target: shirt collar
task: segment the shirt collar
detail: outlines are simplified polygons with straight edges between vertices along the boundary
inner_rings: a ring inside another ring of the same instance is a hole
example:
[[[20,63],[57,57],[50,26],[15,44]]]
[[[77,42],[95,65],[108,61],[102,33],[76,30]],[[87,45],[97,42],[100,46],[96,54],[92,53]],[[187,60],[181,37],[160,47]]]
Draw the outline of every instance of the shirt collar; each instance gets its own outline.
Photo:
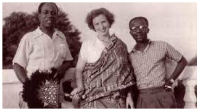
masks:
[[[151,43],[151,40],[148,40],[148,43],[144,51],[142,52],[146,52],[149,48]],[[135,45],[131,52],[141,52],[137,50],[136,51],[135,46],[137,45]]]
[[[39,27],[36,29],[36,36],[35,34],[34,38],[37,38],[45,34],[44,31],[43,33]],[[62,38],[61,34],[59,33],[57,29],[54,29],[55,32],[54,32],[53,36],[56,35],[56,37],[61,37]]]
[[[34,38],[37,38],[44,34],[40,29],[39,26],[36,30],[36,32]]]

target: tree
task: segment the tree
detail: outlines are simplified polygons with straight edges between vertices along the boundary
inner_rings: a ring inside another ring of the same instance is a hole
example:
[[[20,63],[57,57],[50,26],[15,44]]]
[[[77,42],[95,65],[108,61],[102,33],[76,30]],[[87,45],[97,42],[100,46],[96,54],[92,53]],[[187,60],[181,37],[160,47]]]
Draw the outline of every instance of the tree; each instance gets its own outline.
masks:
[[[12,68],[12,61],[17,49],[19,43],[22,37],[28,32],[32,31],[38,27],[39,23],[38,17],[38,13],[35,12],[31,14],[26,13],[22,12],[14,12],[9,16],[4,18],[3,33],[3,69],[10,68]],[[56,24],[56,28],[63,32],[65,34],[72,56],[74,59],[74,64],[76,64],[78,55],[81,45],[80,38],[79,36],[80,32],[72,25],[67,16],[68,15],[61,10],[60,10],[58,14],[58,19]]]

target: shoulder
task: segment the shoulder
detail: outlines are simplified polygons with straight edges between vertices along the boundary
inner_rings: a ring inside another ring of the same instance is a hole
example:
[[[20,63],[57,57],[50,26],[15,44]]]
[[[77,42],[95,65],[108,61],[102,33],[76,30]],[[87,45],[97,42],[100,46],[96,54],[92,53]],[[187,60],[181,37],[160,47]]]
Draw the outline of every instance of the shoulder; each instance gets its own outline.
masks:
[[[66,40],[66,37],[63,32],[62,32],[57,29],[55,31],[56,35],[65,40]]]
[[[168,43],[164,41],[151,41],[151,44],[160,46],[164,46],[168,45]]]
[[[166,50],[169,49],[173,49],[175,48],[171,46],[173,45],[171,45],[167,42],[163,41],[154,41],[152,42],[153,44],[152,45],[157,48]]]
[[[118,44],[122,47],[128,48],[127,47],[127,46],[120,38],[116,37],[116,40]]]
[[[116,38],[120,43],[125,44],[120,38],[116,37]]]
[[[63,32],[56,29],[56,33],[60,35],[61,36],[65,37],[64,33]]]
[[[87,60],[88,56],[89,53],[90,55],[90,52],[89,52],[92,47],[93,49],[92,43],[94,42],[92,38],[92,40],[90,39],[91,40],[86,40],[82,42],[81,48],[80,51],[80,57],[81,55],[82,59]]]
[[[35,30],[33,31],[31,31],[27,33],[23,36],[21,40],[31,40],[39,36],[38,32]]]
[[[114,34],[111,35],[111,40],[113,41],[117,41],[119,43],[125,45],[125,43],[119,38],[117,38],[119,37]]]
[[[93,46],[97,40],[96,38],[91,38],[93,39],[88,39],[84,41],[82,45],[84,45],[87,46],[85,45],[89,46]]]

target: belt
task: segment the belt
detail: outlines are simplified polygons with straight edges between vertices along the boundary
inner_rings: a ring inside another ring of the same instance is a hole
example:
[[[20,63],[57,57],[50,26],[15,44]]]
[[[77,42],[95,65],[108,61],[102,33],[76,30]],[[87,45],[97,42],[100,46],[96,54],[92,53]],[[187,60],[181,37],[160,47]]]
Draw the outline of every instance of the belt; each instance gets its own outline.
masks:
[[[155,93],[160,92],[165,90],[164,86],[159,86],[161,87],[155,87],[142,89],[139,90],[139,93]]]

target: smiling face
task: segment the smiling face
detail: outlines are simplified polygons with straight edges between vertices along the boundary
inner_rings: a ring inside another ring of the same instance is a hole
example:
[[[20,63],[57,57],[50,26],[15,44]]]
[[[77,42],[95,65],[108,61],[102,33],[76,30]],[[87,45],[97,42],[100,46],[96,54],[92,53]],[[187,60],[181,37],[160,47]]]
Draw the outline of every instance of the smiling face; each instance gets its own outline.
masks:
[[[137,43],[140,42],[146,42],[148,40],[147,37],[147,33],[149,32],[148,23],[143,19],[135,19],[131,21],[129,25],[130,31],[130,33]]]
[[[46,3],[42,6],[41,11],[38,16],[40,22],[40,26],[46,28],[53,28],[56,22],[56,19],[58,10],[56,6],[54,4],[50,3]]]
[[[93,25],[95,30],[98,34],[98,36],[108,36],[109,34],[110,24],[105,15],[101,14],[97,16],[93,19]]]

